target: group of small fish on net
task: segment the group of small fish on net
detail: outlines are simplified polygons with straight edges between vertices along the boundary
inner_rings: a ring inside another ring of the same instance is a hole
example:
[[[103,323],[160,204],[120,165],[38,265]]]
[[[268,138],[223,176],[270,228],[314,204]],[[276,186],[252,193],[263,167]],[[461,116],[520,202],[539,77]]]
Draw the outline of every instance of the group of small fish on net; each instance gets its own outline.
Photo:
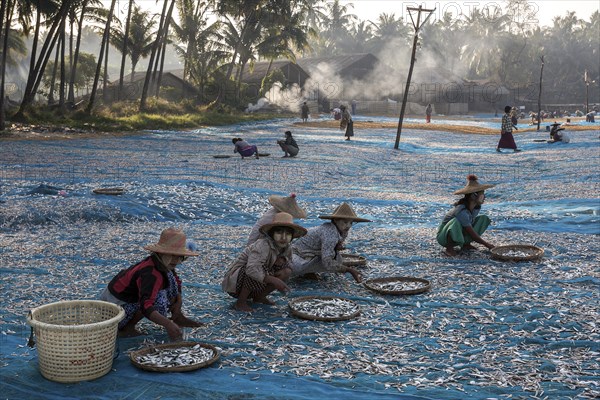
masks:
[[[160,348],[155,349],[155,351],[140,355],[135,357],[135,360],[142,365],[164,368],[190,366],[204,363],[212,359],[215,355],[212,349],[203,347],[199,344],[190,347]]]
[[[360,309],[358,305],[352,301],[341,298],[309,298],[290,302],[290,307],[294,310],[304,314],[308,316],[312,316],[320,318],[347,318],[357,313]]]
[[[427,285],[427,283],[418,281],[413,281],[405,280],[407,281],[399,280],[392,280],[387,282],[381,282],[375,281],[369,283],[369,286],[375,289],[382,291],[396,292],[405,291],[409,291],[420,290],[424,289]]]

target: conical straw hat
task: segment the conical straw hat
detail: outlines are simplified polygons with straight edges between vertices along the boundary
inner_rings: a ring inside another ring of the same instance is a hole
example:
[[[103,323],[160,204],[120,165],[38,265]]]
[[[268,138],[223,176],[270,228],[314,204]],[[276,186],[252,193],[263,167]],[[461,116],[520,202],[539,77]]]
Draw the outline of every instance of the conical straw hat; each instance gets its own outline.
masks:
[[[456,191],[453,193],[456,195],[468,194],[486,190],[495,186],[494,184],[480,184],[476,175],[471,174],[467,176],[467,185],[463,188]]]
[[[325,219],[349,219],[355,222],[370,222],[372,221],[367,219],[358,217],[350,205],[345,202],[338,206],[335,210],[333,214],[329,215],[323,215],[318,218]]]
[[[308,232],[304,227],[293,223],[293,217],[291,214],[284,212],[279,212],[273,217],[272,223],[263,225],[259,230],[266,235],[272,229],[276,227],[280,227],[291,228],[294,232],[293,237],[296,238],[303,236]]]
[[[284,212],[290,214],[295,218],[306,218],[306,212],[298,205],[296,201],[296,197],[295,192],[286,197],[275,195],[270,196],[268,200],[270,204],[274,207],[280,212]]]
[[[186,242],[186,236],[184,232],[175,228],[168,228],[163,230],[157,243],[145,246],[144,249],[157,253],[174,255],[185,256],[196,256],[200,255],[187,249]]]

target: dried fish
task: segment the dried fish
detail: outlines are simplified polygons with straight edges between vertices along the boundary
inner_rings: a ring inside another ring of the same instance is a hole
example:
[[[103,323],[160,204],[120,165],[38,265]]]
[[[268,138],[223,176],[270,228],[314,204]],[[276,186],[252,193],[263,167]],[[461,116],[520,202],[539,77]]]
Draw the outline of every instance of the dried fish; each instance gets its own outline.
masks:
[[[351,316],[360,310],[359,306],[355,302],[340,298],[311,298],[298,301],[294,301],[290,302],[290,307],[294,310],[304,314],[321,318],[339,318]]]
[[[162,349],[154,349],[156,350],[136,357],[136,361],[143,365],[157,367],[176,367],[196,365],[208,361],[214,357],[214,352],[212,349],[203,347],[198,344],[192,347],[186,347]]]

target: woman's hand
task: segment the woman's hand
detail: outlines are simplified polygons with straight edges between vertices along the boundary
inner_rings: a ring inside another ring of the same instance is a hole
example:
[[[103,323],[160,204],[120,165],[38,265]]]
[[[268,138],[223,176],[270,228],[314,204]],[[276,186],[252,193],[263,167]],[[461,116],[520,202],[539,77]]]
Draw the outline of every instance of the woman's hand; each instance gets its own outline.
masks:
[[[165,327],[167,331],[169,337],[171,341],[175,342],[180,341],[182,340],[183,336],[181,328],[175,323],[174,322],[169,320],[169,322]]]
[[[284,294],[290,291],[290,289],[284,281],[274,276],[267,276],[264,281],[266,283],[273,285],[275,288],[277,290]]]

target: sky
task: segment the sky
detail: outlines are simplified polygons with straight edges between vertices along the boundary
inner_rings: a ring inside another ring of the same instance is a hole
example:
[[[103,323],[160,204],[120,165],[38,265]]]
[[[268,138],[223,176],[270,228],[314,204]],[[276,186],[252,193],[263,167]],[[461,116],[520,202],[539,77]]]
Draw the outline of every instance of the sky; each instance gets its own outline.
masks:
[[[505,1],[500,0],[496,1],[445,1],[441,0],[433,1],[409,1],[387,0],[382,1],[362,0],[340,1],[344,4],[353,4],[353,8],[348,10],[362,20],[370,20],[375,21],[381,13],[393,13],[397,16],[405,16],[410,19],[406,13],[406,8],[422,6],[427,9],[437,9],[430,18],[434,19],[439,18],[446,12],[451,12],[456,15],[461,13],[468,16],[474,8],[483,9],[501,7],[505,6]],[[589,21],[593,11],[600,11],[600,1],[595,0],[569,1],[548,0],[544,1],[530,1],[529,3],[534,9],[535,15],[530,22],[543,26],[552,26],[552,21],[555,16],[565,16],[567,11],[575,11],[578,18]]]
[[[443,15],[447,11],[456,14],[468,15],[475,7],[480,9],[502,7],[507,3],[503,0],[489,1],[485,0],[481,1],[464,0],[460,1],[448,1],[444,0],[430,1],[368,0],[340,0],[343,5],[352,4],[354,8],[349,8],[348,12],[357,15],[358,19],[376,21],[381,13],[393,13],[397,16],[405,16],[409,22],[406,7],[417,7],[421,5],[428,9],[436,9],[431,18],[432,22]],[[526,22],[536,23],[542,26],[552,26],[552,21],[555,16],[565,16],[567,11],[575,11],[577,18],[589,21],[594,11],[600,11],[600,0],[581,0],[577,1],[569,0],[545,0],[543,1],[528,1],[535,11],[535,16]],[[156,6],[156,0],[136,0],[136,4],[140,5],[143,9],[153,9],[156,13],[161,11],[162,0]],[[118,0],[118,9],[126,10],[127,0]],[[103,0],[104,3],[111,3],[107,0]]]

